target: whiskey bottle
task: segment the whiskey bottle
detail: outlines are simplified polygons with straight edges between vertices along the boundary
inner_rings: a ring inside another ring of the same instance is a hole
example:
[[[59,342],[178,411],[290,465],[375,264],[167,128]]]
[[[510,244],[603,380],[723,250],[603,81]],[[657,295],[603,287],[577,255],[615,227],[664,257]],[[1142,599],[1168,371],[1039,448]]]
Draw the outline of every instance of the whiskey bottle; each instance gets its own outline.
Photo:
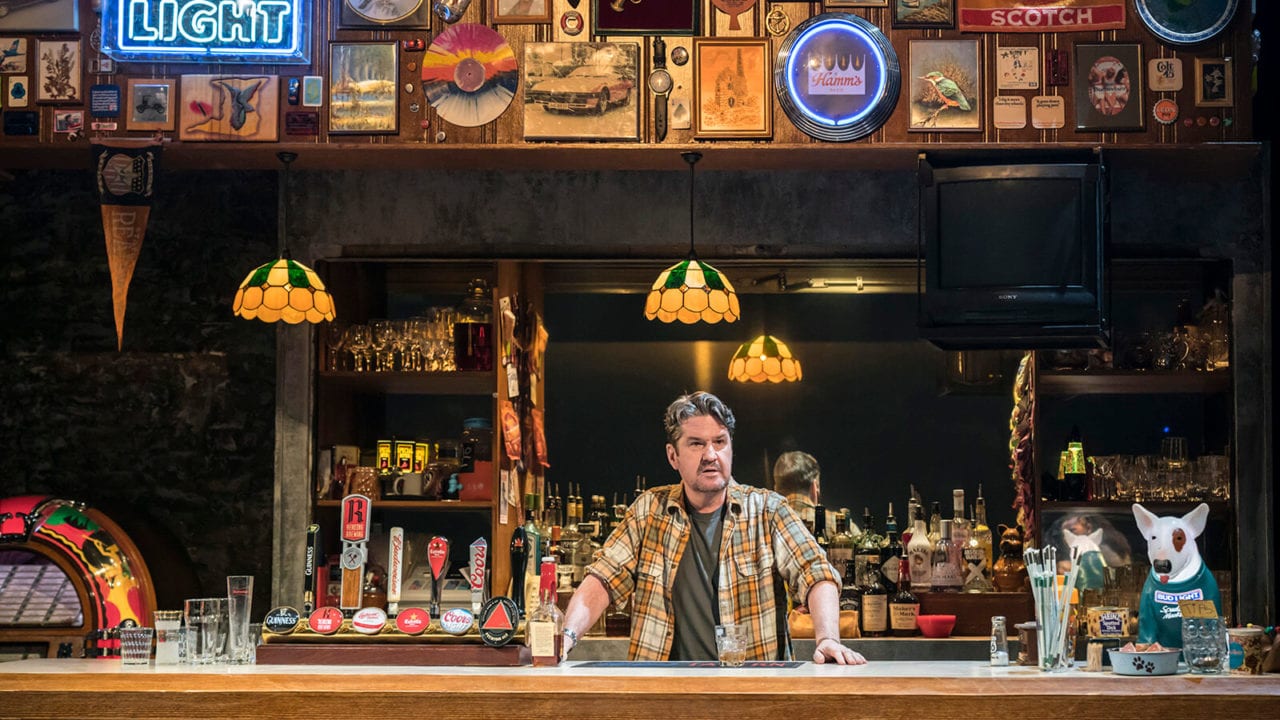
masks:
[[[529,616],[526,622],[526,644],[530,649],[533,666],[554,666],[560,663],[563,644],[563,616],[557,605],[556,564],[553,558],[549,556],[542,558],[539,587],[539,600],[536,608]]]
[[[885,587],[880,581],[880,563],[878,558],[869,561],[863,585],[860,620],[862,637],[881,637],[888,634],[888,592]]]
[[[958,488],[952,491],[953,501],[952,541],[959,548],[967,547],[970,534],[969,525],[964,513],[965,509],[964,490]]]
[[[970,544],[979,546],[983,551],[985,559],[985,575],[990,579],[993,569],[993,538],[991,530],[987,523],[985,501],[982,494],[982,487],[980,483],[974,513],[974,525],[971,535]]]
[[[899,575],[899,566],[903,553],[903,546],[899,539],[896,519],[893,512],[893,506],[890,502],[885,524],[886,541],[880,552],[881,581],[887,589],[891,590],[896,586]]]
[[[932,559],[932,571],[931,592],[957,592],[961,590],[963,583],[961,572],[962,559],[959,552],[959,548],[952,542],[951,520],[941,520],[941,537],[933,552]]]
[[[916,506],[913,526],[914,530],[907,548],[907,555],[912,589],[919,591],[928,591],[931,586],[932,578],[932,559],[933,547],[929,540],[923,517],[923,508]]]
[[[849,533],[847,517],[837,513],[836,518],[836,532],[829,542],[827,551],[829,559],[836,568],[842,578],[849,578],[849,574],[852,570],[852,563],[854,551],[854,537]]]
[[[919,612],[919,599],[911,592],[912,582],[908,560],[904,558],[899,564],[899,575],[897,585],[897,592],[889,601],[889,608],[890,626],[892,634],[897,637],[910,637],[917,634],[917,619]]]

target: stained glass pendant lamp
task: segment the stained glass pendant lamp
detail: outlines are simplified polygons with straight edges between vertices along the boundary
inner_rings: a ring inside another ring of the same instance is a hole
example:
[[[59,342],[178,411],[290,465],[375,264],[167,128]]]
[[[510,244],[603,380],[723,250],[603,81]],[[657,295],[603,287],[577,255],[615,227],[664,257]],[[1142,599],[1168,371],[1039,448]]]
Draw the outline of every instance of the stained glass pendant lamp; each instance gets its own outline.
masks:
[[[771,335],[763,334],[741,345],[734,354],[729,365],[728,376],[730,380],[739,382],[774,383],[798,381],[802,379],[802,370],[800,362],[795,357],[786,343]]]
[[[694,247],[694,214],[695,164],[703,157],[701,153],[689,151],[681,154],[690,169],[690,245],[688,258],[662,271],[654,283],[646,299],[645,310],[646,319],[669,323],[677,321],[687,324],[702,322],[713,324],[722,321],[732,323],[740,317],[739,299],[730,281],[713,267],[697,259]]]
[[[287,232],[286,199],[290,164],[297,158],[296,153],[280,152],[277,156],[285,167],[280,177],[278,196],[278,236],[279,258],[258,267],[249,273],[238,289],[233,304],[234,314],[239,317],[267,322],[284,322],[294,325],[303,322],[317,323],[335,320],[333,299],[314,270],[290,258],[286,245]]]

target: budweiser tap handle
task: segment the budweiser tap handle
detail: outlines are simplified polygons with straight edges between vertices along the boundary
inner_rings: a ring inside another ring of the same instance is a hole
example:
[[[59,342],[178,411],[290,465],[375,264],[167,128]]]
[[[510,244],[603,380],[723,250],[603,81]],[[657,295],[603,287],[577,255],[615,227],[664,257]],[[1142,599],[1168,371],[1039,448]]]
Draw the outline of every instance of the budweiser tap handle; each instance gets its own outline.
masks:
[[[440,597],[443,590],[444,581],[450,568],[450,543],[448,539],[440,536],[435,536],[429,541],[427,550],[429,566],[432,574],[432,602],[431,613],[435,618],[440,616]]]
[[[389,538],[387,592],[388,614],[393,617],[398,614],[398,604],[401,598],[401,590],[404,548],[404,532],[402,527],[393,527],[390,531]]]

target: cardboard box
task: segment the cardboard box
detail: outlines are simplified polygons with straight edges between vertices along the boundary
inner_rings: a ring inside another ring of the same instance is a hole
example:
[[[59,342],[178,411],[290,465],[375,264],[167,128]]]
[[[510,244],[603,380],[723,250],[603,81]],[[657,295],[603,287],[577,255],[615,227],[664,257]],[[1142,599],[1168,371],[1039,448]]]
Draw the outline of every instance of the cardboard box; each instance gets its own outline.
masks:
[[[461,487],[459,494],[459,500],[466,501],[491,501],[493,496],[494,470],[493,461],[482,461],[476,460],[474,464],[474,471],[465,473],[459,473],[458,477]]]

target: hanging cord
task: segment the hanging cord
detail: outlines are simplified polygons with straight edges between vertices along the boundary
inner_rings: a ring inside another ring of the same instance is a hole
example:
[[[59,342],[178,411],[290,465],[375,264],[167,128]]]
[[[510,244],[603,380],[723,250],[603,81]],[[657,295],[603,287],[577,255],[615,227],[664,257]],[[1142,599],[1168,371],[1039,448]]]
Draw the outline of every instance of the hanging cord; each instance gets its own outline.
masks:
[[[278,176],[278,204],[277,213],[278,257],[283,258],[288,258],[289,254],[287,247],[287,205],[286,198],[289,187],[289,172],[291,163],[297,158],[297,153],[283,151],[276,154],[283,165],[283,170]]]
[[[697,259],[694,247],[694,204],[696,180],[696,175],[695,168],[696,164],[702,157],[701,152],[691,151],[681,152],[682,159],[689,165],[690,173],[689,212],[690,221],[689,224],[689,237],[690,245],[688,259],[693,260]]]

